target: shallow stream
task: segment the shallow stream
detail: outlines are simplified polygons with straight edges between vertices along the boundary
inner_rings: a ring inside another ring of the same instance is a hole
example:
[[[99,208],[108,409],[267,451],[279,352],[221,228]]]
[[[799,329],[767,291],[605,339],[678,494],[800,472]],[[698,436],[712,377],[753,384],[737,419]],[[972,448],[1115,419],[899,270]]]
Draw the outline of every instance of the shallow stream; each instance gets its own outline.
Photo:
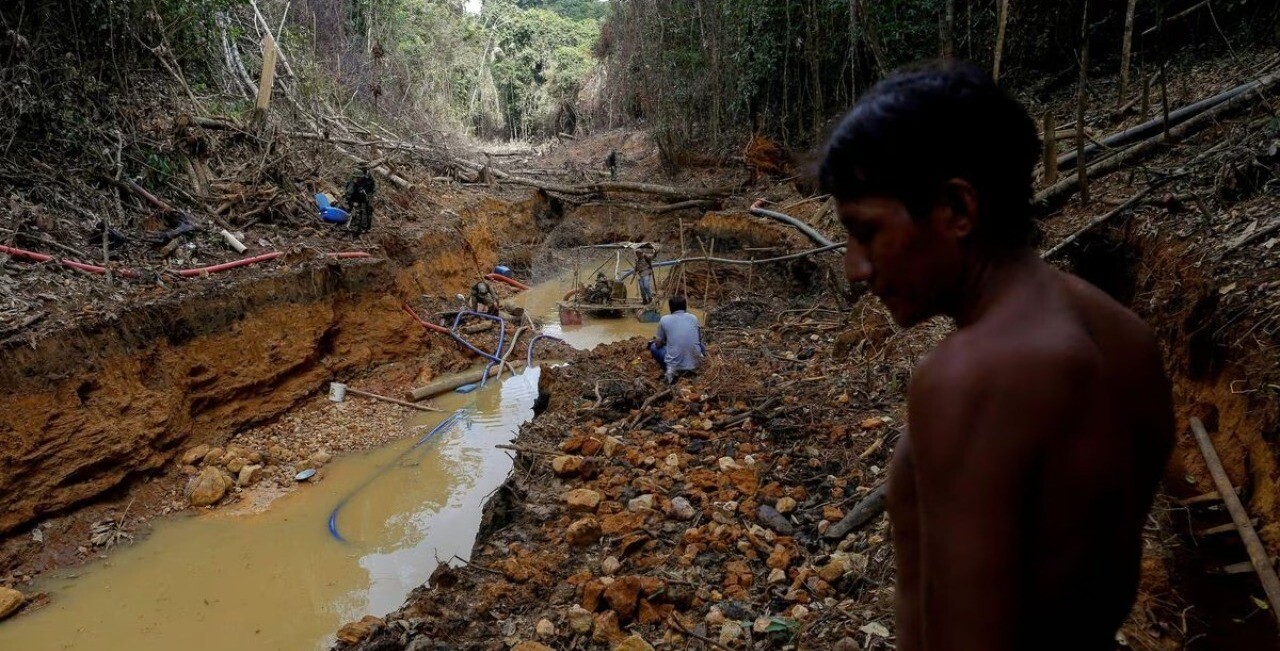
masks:
[[[323,470],[323,480],[278,499],[264,513],[232,514],[216,511],[155,520],[152,533],[136,544],[113,550],[108,559],[43,578],[34,589],[49,593],[52,602],[38,611],[0,623],[0,649],[47,650],[128,649],[132,651],[314,650],[328,648],[338,627],[369,613],[380,615],[398,608],[412,589],[424,583],[439,562],[470,555],[485,499],[502,483],[511,468],[511,457],[494,446],[511,441],[532,412],[540,369],[534,368],[469,394],[446,394],[433,402],[447,413],[408,418],[404,438],[383,448],[339,457]],[[656,326],[631,318],[587,319],[585,325],[561,328],[554,303],[566,291],[566,279],[537,286],[512,301],[546,320],[545,331],[580,349],[636,336],[651,336]],[[468,411],[464,419],[427,443],[411,450],[421,437],[459,408]],[[327,525],[332,511],[345,496],[354,493],[333,522],[346,542],[334,538]],[[553,357],[555,348],[540,342],[536,358]]]

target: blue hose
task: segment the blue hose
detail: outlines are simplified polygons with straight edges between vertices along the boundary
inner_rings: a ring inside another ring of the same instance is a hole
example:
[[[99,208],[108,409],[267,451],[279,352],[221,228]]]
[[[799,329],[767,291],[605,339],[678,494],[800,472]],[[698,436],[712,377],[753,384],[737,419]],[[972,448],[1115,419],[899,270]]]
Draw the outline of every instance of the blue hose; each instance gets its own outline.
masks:
[[[531,340],[528,347],[526,365],[526,369],[531,368],[533,364],[533,358],[534,344],[541,339],[548,339],[563,343],[563,339],[551,335],[539,334]]]
[[[456,340],[477,354],[487,359],[493,363],[500,363],[500,359],[496,355],[492,355],[481,350],[463,338],[457,333],[462,317],[467,315],[480,317],[498,321],[499,325],[499,340],[497,349],[500,354],[505,342],[505,327],[506,321],[500,317],[492,315],[471,311],[465,310],[460,312],[456,315],[454,323],[451,329],[451,333]]]
[[[328,519],[328,529],[333,538],[341,542],[348,542],[339,532],[337,520],[339,512],[351,499],[406,456],[429,441],[437,435],[457,424],[466,414],[466,409],[460,409],[441,422],[412,446],[376,472],[341,499],[331,512]]]

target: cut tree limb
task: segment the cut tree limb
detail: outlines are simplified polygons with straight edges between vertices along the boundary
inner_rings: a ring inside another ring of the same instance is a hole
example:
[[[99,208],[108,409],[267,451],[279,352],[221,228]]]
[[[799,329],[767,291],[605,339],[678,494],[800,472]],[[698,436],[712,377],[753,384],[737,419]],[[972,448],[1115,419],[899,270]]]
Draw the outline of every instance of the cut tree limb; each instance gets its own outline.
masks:
[[[1083,227],[1067,237],[1041,255],[1045,259],[1050,259],[1065,248],[1093,229],[1129,209],[1140,202],[1156,188],[1175,177],[1169,177],[1150,185],[1114,209],[1092,220]]]
[[[830,527],[822,536],[829,540],[837,540],[842,539],[850,533],[861,528],[885,511],[887,506],[887,481],[878,485],[838,522]]]
[[[1254,569],[1260,580],[1273,616],[1280,622],[1280,579],[1272,566],[1270,558],[1262,542],[1250,522],[1250,518],[1245,508],[1235,493],[1211,439],[1203,424],[1198,418],[1193,417],[1188,421],[1198,443],[1214,483],[1226,506],[1245,546]]]
[[[667,204],[652,204],[648,205],[629,202],[600,201],[584,203],[582,207],[613,207],[624,208],[656,215],[679,211],[679,210],[708,208],[714,205],[714,201],[696,199]]]
[[[402,190],[410,191],[413,187],[412,183],[396,174],[384,165],[373,165],[376,161],[371,162],[356,155],[342,147],[334,147],[337,151],[349,159],[363,166],[369,167],[373,171],[386,178]]]

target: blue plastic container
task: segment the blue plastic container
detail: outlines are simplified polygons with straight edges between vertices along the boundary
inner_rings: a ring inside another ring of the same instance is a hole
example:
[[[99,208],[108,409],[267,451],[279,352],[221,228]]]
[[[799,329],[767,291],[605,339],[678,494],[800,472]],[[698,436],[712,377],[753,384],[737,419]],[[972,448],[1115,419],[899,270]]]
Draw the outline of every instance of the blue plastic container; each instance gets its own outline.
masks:
[[[323,193],[319,193],[315,195],[315,201],[319,211],[319,215],[323,222],[334,224],[343,224],[349,221],[349,214],[345,211],[332,205],[328,196]]]
[[[504,276],[511,277],[512,273],[511,268],[505,265],[497,265],[493,272]]]

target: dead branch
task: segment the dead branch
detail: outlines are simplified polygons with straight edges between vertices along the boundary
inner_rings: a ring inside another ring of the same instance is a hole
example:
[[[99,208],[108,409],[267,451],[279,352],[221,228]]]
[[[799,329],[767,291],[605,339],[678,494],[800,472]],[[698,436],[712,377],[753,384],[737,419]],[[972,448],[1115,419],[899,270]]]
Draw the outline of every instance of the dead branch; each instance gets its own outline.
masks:
[[[1280,622],[1280,579],[1277,575],[1264,546],[1250,522],[1250,518],[1245,508],[1235,493],[1211,439],[1199,418],[1192,417],[1188,422],[1198,443],[1214,483],[1223,499],[1235,526],[1247,550],[1251,562],[1260,580],[1274,617]]]
[[[710,200],[689,200],[670,204],[651,204],[647,205],[629,202],[607,201],[590,202],[582,204],[584,207],[599,206],[623,208],[656,215],[674,212],[681,210],[706,208],[715,204]]]

